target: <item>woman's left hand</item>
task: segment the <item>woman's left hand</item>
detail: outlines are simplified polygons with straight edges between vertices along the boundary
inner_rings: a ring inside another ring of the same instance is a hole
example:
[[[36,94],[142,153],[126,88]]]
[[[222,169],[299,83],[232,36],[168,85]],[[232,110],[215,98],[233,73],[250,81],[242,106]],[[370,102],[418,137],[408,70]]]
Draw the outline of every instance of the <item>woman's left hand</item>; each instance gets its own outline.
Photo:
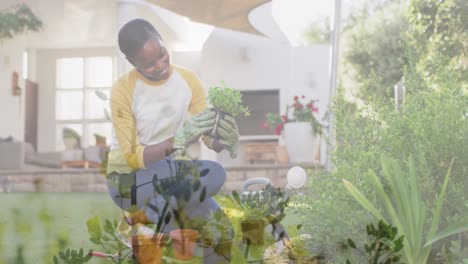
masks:
[[[223,147],[231,152],[231,153],[236,151],[239,141],[239,134],[235,119],[231,116],[229,115],[225,115],[223,119],[220,119],[218,124],[217,133],[219,136],[219,142]]]

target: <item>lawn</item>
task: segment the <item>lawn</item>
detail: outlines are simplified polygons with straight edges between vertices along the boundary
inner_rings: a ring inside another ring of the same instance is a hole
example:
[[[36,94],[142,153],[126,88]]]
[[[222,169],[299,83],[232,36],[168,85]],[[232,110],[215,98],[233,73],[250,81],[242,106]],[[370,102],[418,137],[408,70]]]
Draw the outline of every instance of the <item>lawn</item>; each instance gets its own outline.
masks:
[[[0,264],[13,263],[17,264],[22,263],[47,264],[52,263],[52,257],[56,252],[67,248],[74,249],[82,248],[86,251],[90,249],[101,250],[89,241],[89,237],[86,225],[86,221],[93,216],[97,215],[104,219],[119,219],[121,212],[106,193],[0,193],[0,208],[2,212],[0,216]],[[288,214],[283,221],[286,226],[295,225],[298,218]],[[98,263],[96,260],[90,263]]]
[[[53,263],[48,253],[64,248],[81,248],[88,249],[93,248],[88,235],[86,224],[86,220],[94,215],[98,215],[102,218],[117,219],[120,215],[120,211],[110,198],[107,193],[0,193],[0,208],[2,212],[0,216],[0,263]],[[18,254],[21,246],[22,254]],[[20,259],[22,255],[24,262]]]

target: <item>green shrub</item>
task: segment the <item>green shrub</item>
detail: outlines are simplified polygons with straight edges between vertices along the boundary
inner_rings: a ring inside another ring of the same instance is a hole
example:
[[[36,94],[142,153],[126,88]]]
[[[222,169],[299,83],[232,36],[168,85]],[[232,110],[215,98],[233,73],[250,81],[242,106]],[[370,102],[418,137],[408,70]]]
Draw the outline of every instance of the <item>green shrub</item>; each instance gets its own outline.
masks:
[[[339,248],[346,236],[364,240],[363,224],[372,221],[367,212],[363,211],[346,193],[341,184],[342,179],[352,181],[371,201],[375,203],[375,192],[366,180],[368,171],[372,170],[381,175],[381,156],[393,159],[402,167],[407,167],[408,156],[422,157],[415,162],[418,170],[422,172],[419,184],[425,199],[429,205],[434,205],[437,195],[436,190],[440,190],[445,174],[453,158],[452,177],[448,187],[446,205],[443,209],[441,226],[445,226],[449,222],[455,222],[468,217],[467,200],[468,179],[467,175],[468,153],[465,146],[468,141],[468,129],[466,120],[468,105],[467,88],[461,79],[460,73],[444,63],[438,64],[437,75],[426,76],[418,71],[415,64],[408,63],[405,71],[405,83],[407,94],[401,111],[397,111],[392,101],[372,96],[361,109],[345,101],[342,89],[335,103],[337,144],[333,154],[334,171],[313,175],[309,188],[310,195],[295,198],[311,207],[298,209],[303,216],[304,230],[313,235],[316,243],[325,245],[336,258],[344,258]],[[442,247],[434,244],[432,255]]]
[[[356,200],[362,206],[378,219],[382,219],[384,222],[393,224],[405,236],[404,240],[407,245],[403,251],[406,262],[410,264],[415,264],[426,263],[429,257],[432,245],[436,242],[449,236],[455,234],[468,230],[468,222],[466,219],[458,223],[452,223],[442,231],[439,225],[440,222],[442,209],[445,204],[445,200],[448,183],[451,175],[452,162],[444,178],[442,187],[437,196],[436,203],[430,206],[428,202],[424,201],[419,184],[421,173],[415,166],[414,159],[410,156],[408,169],[399,166],[397,161],[393,160],[382,159],[382,164],[383,176],[379,177],[373,172],[370,172],[366,180],[370,182],[376,191],[378,204],[370,201],[351,183],[347,180],[343,180],[345,186],[349,192]],[[430,229],[425,228],[426,223],[430,223]],[[377,209],[377,205],[380,205],[381,210]]]

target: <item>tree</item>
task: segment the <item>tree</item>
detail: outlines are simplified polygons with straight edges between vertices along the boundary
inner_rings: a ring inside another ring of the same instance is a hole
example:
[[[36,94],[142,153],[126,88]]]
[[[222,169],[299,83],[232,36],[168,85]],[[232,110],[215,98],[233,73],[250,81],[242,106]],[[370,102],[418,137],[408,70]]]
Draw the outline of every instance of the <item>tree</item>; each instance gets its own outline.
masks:
[[[353,15],[349,20],[349,24],[345,26],[344,39],[344,56],[346,67],[349,66],[354,70],[354,74],[351,78],[357,82],[361,97],[376,96],[388,98],[392,97],[393,86],[402,78],[402,69],[405,62],[405,49],[402,34],[407,31],[408,23],[404,10],[402,10],[398,2],[389,2],[385,5],[379,6],[377,10],[370,12],[365,9]],[[368,83],[371,79],[373,83]],[[372,76],[377,78],[368,78]]]
[[[26,4],[18,4],[0,12],[0,42],[12,38],[16,35],[24,33],[28,31],[32,31],[37,32],[42,28],[43,24],[41,20],[36,16]]]
[[[309,26],[304,33],[304,37],[307,43],[314,44],[312,43],[321,44],[329,44],[330,42],[331,33],[330,26],[330,17],[327,17],[314,23]]]
[[[434,74],[435,69],[434,65],[438,64],[437,58],[441,56],[448,59],[447,63],[451,63],[460,70],[465,71],[467,67],[468,23],[468,7],[465,0],[413,0],[409,6],[408,15],[410,25],[408,34],[411,45],[418,48],[416,50],[419,61],[419,66],[427,75]]]

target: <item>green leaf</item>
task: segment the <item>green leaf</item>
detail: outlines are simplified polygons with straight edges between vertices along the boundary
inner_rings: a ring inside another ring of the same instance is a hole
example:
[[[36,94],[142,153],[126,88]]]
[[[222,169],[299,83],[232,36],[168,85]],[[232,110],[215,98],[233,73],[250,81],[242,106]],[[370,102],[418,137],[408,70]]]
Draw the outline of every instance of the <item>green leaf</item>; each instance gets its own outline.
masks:
[[[171,213],[169,212],[166,216],[164,222],[166,225],[170,222],[171,218]]]
[[[207,192],[206,185],[205,188],[204,186],[200,195],[200,202],[203,202],[205,200]]]
[[[99,90],[96,90],[95,93],[97,97],[104,101],[105,101],[109,100],[108,95],[103,92]]]
[[[104,227],[104,231],[109,234],[114,234],[115,231],[113,226],[110,220],[106,219],[105,222]]]
[[[166,214],[170,215],[170,212],[166,211],[168,210],[169,203],[170,202],[166,201],[163,209],[160,215],[159,216],[158,222],[156,228],[155,232],[160,232],[161,230],[163,219],[164,219]]]
[[[348,181],[344,179],[342,180],[346,188],[349,192],[356,200],[359,204],[360,204],[367,210],[373,214],[376,218],[380,219],[384,219],[384,218],[380,213],[372,204],[369,200],[365,198],[353,184]]]
[[[350,247],[356,249],[356,246],[353,240],[349,239],[347,239],[347,242]]]
[[[239,195],[237,191],[233,191],[232,194],[232,196],[237,203],[238,205],[242,205],[242,203]]]
[[[449,236],[463,232],[467,231],[468,229],[468,220],[465,220],[461,222],[456,224],[453,224],[439,232],[439,233],[428,238],[428,240],[424,246],[425,247],[427,247],[440,240]]]
[[[209,173],[210,170],[208,168],[203,170],[200,172],[200,177],[204,177],[205,176]]]
[[[440,220],[442,208],[444,203],[449,180],[454,160],[453,158],[448,169],[448,170],[445,176],[441,191],[438,197],[436,205],[436,209],[435,209],[429,233],[429,237],[433,236],[438,228]]]
[[[99,244],[99,242],[102,237],[102,231],[100,223],[101,221],[99,217],[100,216],[94,216],[87,221],[87,226],[88,232],[91,237],[91,241],[96,244]]]

